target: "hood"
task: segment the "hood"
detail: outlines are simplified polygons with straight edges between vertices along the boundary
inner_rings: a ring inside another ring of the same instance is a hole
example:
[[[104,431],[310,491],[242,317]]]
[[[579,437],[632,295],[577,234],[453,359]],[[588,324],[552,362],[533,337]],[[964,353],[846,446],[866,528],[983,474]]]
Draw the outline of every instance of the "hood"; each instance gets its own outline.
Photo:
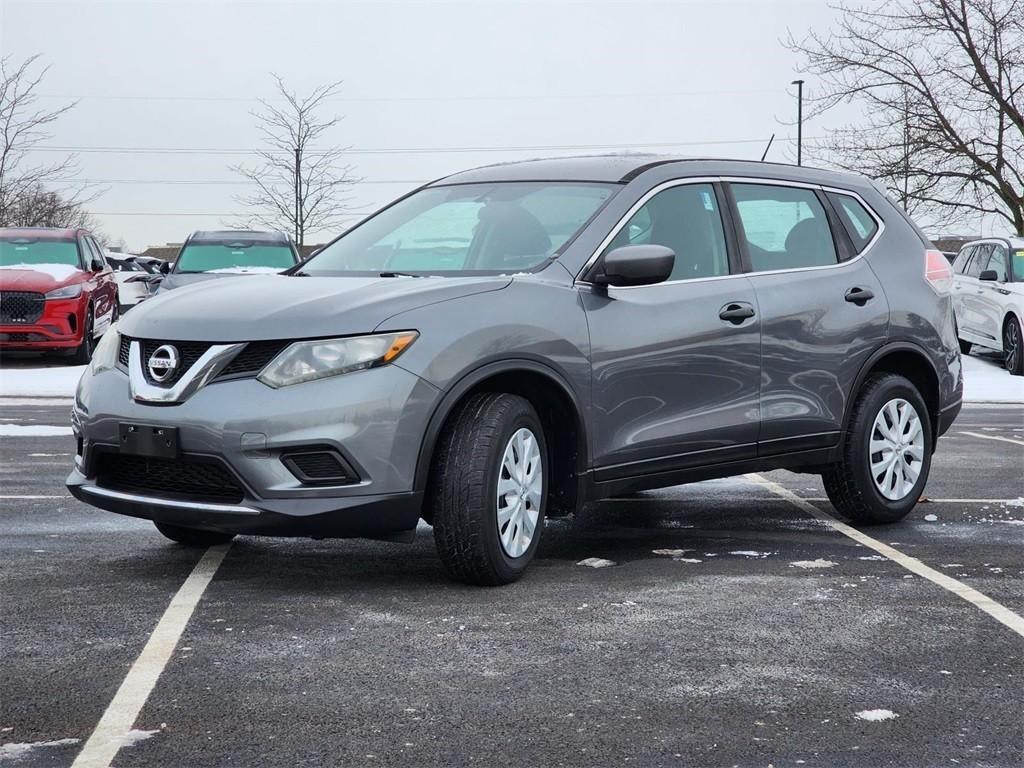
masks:
[[[508,276],[396,278],[294,277],[275,275],[255,275],[226,280],[207,280],[169,292],[162,291],[124,316],[119,323],[121,332],[131,337],[183,341],[243,341],[324,337],[368,333],[389,317],[429,304],[504,288],[512,281]]]
[[[177,288],[220,278],[231,277],[237,277],[237,274],[229,273],[223,273],[203,272],[201,273],[171,273],[165,276],[161,284],[161,291],[168,291]]]
[[[62,264],[34,264],[18,265],[10,265],[0,266],[0,290],[17,291],[28,291],[45,293],[54,289],[79,282],[88,274],[75,266]]]

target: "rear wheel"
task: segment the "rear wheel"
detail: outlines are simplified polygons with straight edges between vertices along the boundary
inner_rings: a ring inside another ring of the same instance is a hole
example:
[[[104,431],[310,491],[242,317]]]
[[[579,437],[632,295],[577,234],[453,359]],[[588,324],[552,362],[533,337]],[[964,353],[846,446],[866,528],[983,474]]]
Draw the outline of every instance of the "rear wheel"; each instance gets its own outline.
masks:
[[[453,577],[468,584],[502,585],[519,579],[535,554],[542,533],[546,502],[549,464],[543,428],[531,403],[520,396],[498,393],[485,393],[472,396],[453,416],[440,439],[430,479],[430,503],[436,547],[443,564]]]
[[[845,438],[842,460],[828,469],[822,476],[828,498],[840,514],[854,522],[862,524],[893,523],[905,517],[915,506],[927,482],[930,466],[933,436],[927,408],[921,395],[910,381],[896,374],[879,374],[868,379],[857,398]]]
[[[226,543],[234,539],[234,534],[219,533],[162,523],[154,522],[156,529],[167,538],[181,545],[192,547],[207,547]]]
[[[95,347],[94,326],[94,317],[92,304],[88,306],[83,326],[83,334],[81,343],[74,350],[70,358],[71,365],[83,365],[88,364],[91,359]]]
[[[1020,325],[1016,318],[1012,316],[1005,322],[1003,333],[1003,343],[1004,365],[1011,375],[1019,376],[1024,375],[1024,340]]]

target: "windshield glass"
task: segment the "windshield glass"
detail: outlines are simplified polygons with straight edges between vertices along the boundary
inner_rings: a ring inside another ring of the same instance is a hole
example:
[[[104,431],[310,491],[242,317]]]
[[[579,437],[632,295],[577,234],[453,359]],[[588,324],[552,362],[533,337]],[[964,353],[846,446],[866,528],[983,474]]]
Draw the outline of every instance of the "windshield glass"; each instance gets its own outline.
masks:
[[[294,265],[297,261],[291,248],[287,245],[232,242],[230,243],[198,243],[186,245],[181,252],[176,263],[175,271],[179,273],[240,273],[279,272]]]
[[[302,267],[302,272],[310,275],[354,272],[385,273],[395,271],[424,274],[449,274],[459,272],[507,272],[533,269],[557,252],[616,191],[615,185],[591,183],[505,182],[429,188],[419,191],[383,211],[324,248]]]
[[[67,265],[77,268],[81,266],[77,242],[70,240],[66,241],[54,240],[34,240],[27,238],[2,238],[0,242],[0,266],[7,267],[23,265]]]

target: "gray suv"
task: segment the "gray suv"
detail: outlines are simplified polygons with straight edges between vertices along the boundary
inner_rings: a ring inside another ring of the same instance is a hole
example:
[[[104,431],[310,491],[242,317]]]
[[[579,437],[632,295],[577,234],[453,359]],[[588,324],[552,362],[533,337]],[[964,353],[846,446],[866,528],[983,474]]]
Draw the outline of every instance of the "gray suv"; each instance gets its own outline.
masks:
[[[949,294],[951,277],[948,261],[869,180],[839,173],[756,162],[675,159],[634,155],[540,160],[473,169],[430,183],[390,204],[287,273],[201,283],[148,300],[105,336],[78,388],[73,414],[78,451],[67,485],[76,498],[104,509],[153,520],[164,535],[182,544],[209,545],[240,534],[411,539],[421,518],[431,524],[441,561],[455,578],[477,584],[503,584],[519,578],[536,552],[546,517],[569,515],[593,499],[777,467],[821,475],[836,510],[858,524],[895,522],[911,511],[925,486],[936,439],[948,429],[961,407],[961,366]]]

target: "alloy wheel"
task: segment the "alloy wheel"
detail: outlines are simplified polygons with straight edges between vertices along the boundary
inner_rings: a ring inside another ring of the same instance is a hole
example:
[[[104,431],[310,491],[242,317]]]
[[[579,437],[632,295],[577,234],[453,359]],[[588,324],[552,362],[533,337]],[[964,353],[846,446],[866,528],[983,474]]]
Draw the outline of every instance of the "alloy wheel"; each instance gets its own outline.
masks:
[[[499,469],[496,505],[497,527],[502,548],[510,558],[520,557],[528,550],[533,539],[539,517],[543,488],[543,465],[538,440],[529,428],[520,428],[511,437],[505,449]]]
[[[1014,371],[1017,367],[1019,358],[1022,353],[1022,341],[1020,335],[1020,330],[1016,322],[1011,320],[1006,323],[1003,340],[1004,360],[1005,368],[1009,371]]]
[[[918,413],[912,404],[900,397],[889,401],[881,408],[874,421],[870,437],[869,452],[870,471],[878,491],[887,499],[894,501],[902,500],[910,493],[917,481],[923,465],[925,445],[925,435]]]

